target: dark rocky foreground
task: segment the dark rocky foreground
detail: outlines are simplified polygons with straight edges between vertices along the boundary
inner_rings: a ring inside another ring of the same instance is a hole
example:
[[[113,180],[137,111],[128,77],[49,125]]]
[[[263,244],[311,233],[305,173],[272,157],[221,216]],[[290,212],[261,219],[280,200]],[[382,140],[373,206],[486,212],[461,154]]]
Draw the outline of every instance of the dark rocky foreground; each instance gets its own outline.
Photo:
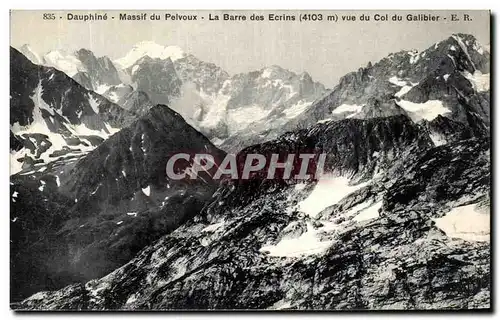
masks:
[[[102,276],[129,261],[138,251],[198,213],[218,186],[210,179],[184,182],[169,180],[165,173],[166,162],[170,154],[182,149],[194,152],[209,152],[222,157],[224,153],[216,148],[202,135],[187,125],[181,117],[167,107],[161,105],[153,108],[144,116],[108,139],[80,160],[65,163],[57,162],[49,164],[42,172],[28,172],[11,176],[11,259],[12,299],[16,300],[44,289],[55,289],[72,282],[86,280]]]
[[[407,118],[371,119],[349,132],[342,121],[318,126],[304,133],[304,138],[287,139],[292,147],[302,145],[304,139],[318,139],[317,147],[330,152],[344,142],[344,136],[354,134],[360,138],[350,147],[372,154],[373,148],[381,153],[380,159],[370,159],[359,166],[370,169],[373,161],[381,168],[389,155],[394,158],[390,169],[381,171],[360,170],[363,186],[312,218],[296,208],[317,182],[311,182],[300,188],[282,181],[228,184],[219,188],[211,201],[200,214],[140,252],[134,259],[103,278],[85,283],[70,285],[58,291],[39,293],[14,306],[19,309],[36,310],[59,310],[64,309],[97,310],[132,309],[136,310],[183,309],[439,309],[489,308],[490,290],[490,246],[488,242],[469,241],[448,236],[436,226],[436,221],[452,208],[472,204],[489,209],[489,138],[471,139],[436,147],[431,146],[429,138],[419,138],[419,128],[409,122],[406,130],[399,130]],[[273,253],[272,245],[288,239],[310,240],[311,231],[321,251],[312,248],[296,252]],[[416,130],[415,140],[387,147],[385,133],[370,139],[363,139],[371,125],[387,128],[392,141],[401,141],[408,131]],[[344,166],[352,168],[354,162],[348,149],[327,166],[327,171],[333,172]],[[360,205],[371,207],[380,202],[377,218],[358,219]],[[278,140],[274,146],[279,149],[283,144]],[[271,141],[261,148],[272,147]]]

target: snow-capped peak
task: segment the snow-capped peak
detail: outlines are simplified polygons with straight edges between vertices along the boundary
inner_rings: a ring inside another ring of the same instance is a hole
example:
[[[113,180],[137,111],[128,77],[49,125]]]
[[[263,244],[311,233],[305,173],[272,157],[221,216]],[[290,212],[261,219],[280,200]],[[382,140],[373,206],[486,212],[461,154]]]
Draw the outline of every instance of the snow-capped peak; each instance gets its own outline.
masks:
[[[183,58],[186,54],[184,52],[180,47],[176,46],[163,46],[151,41],[144,41],[135,45],[132,50],[128,52],[125,56],[114,61],[118,65],[125,69],[131,66],[138,60],[145,56],[148,56],[152,58],[166,59],[169,58],[173,61]]]
[[[81,71],[85,71],[85,69],[81,62],[73,53],[69,53],[63,50],[55,50],[51,51],[44,56],[44,65],[48,66],[53,67],[63,72],[72,77],[77,73]]]
[[[261,70],[261,77],[264,78],[272,78],[281,77],[289,73],[291,73],[290,71],[283,68],[279,66],[275,65],[271,65]]]

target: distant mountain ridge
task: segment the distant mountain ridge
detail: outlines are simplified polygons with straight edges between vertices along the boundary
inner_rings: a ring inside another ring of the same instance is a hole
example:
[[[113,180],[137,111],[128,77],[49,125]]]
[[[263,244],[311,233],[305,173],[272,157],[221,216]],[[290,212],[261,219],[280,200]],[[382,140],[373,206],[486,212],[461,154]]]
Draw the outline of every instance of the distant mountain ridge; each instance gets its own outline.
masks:
[[[41,58],[27,46],[22,46],[22,51],[34,61],[58,68],[72,77],[83,86],[100,94],[127,109],[133,106],[139,112],[145,112],[154,104],[167,104],[178,112],[192,125],[210,138],[213,142],[233,151],[250,143],[262,132],[279,129],[285,119],[294,118],[327,92],[322,84],[313,81],[309,74],[303,73],[299,75],[278,66],[272,66],[256,71],[231,76],[221,68],[212,63],[205,62],[175,46],[162,46],[150,41],[144,41],[135,45],[124,57],[117,59],[113,62],[107,57],[96,58],[89,50],[82,49],[72,54],[54,51]],[[224,145],[224,141],[229,138],[237,139],[241,135],[241,141]]]
[[[64,50],[53,50],[44,55],[39,54],[34,52],[32,48],[26,44],[17,49],[33,63],[38,65],[42,65],[55,68],[67,74],[87,89],[103,94],[106,88],[113,85],[117,85],[121,83],[118,72],[113,63],[107,56],[100,57],[96,57],[91,50],[81,49],[74,52],[68,52]]]
[[[373,65],[370,63],[365,67],[344,76],[330,94],[321,99],[305,112],[285,125],[287,129],[310,126],[319,121],[330,121],[345,118],[363,118],[393,114],[407,114],[416,122],[423,120],[431,121],[440,115],[465,124],[471,122],[471,115],[477,114],[487,127],[489,123],[489,85],[490,63],[489,52],[479,44],[472,35],[455,34],[419,53],[415,51],[403,51],[392,54]]]

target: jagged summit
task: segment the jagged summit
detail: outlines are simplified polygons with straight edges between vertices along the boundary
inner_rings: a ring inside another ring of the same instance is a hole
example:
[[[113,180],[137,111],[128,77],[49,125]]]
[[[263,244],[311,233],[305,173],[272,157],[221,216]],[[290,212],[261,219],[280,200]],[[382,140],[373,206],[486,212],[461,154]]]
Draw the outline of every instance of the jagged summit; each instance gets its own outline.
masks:
[[[180,47],[176,46],[163,46],[156,43],[152,41],[143,41],[136,44],[126,55],[121,58],[115,60],[114,62],[120,66],[121,68],[125,69],[131,66],[140,59],[145,56],[149,56],[151,58],[165,59],[169,58],[173,61],[180,59],[186,56],[184,52]]]
[[[342,77],[330,94],[319,100],[303,113],[284,126],[288,129],[310,126],[318,121],[329,121],[347,118],[358,118],[405,113],[417,122],[424,120],[430,121],[440,115],[468,124],[471,113],[477,113],[488,128],[489,118],[489,102],[484,93],[489,91],[489,79],[490,59],[488,51],[484,50],[472,35],[454,34],[420,52],[413,50],[394,53],[377,62],[368,64],[366,68],[361,68]]]

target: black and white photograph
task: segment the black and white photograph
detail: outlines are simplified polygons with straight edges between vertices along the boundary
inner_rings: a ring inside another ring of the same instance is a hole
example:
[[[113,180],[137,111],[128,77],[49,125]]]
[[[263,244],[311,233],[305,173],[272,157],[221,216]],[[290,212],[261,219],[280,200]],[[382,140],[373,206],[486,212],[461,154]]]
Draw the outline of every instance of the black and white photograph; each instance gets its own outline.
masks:
[[[10,10],[10,196],[10,308],[14,311],[359,311],[492,311],[491,209],[491,133],[490,80],[491,12],[487,10],[104,10]]]

